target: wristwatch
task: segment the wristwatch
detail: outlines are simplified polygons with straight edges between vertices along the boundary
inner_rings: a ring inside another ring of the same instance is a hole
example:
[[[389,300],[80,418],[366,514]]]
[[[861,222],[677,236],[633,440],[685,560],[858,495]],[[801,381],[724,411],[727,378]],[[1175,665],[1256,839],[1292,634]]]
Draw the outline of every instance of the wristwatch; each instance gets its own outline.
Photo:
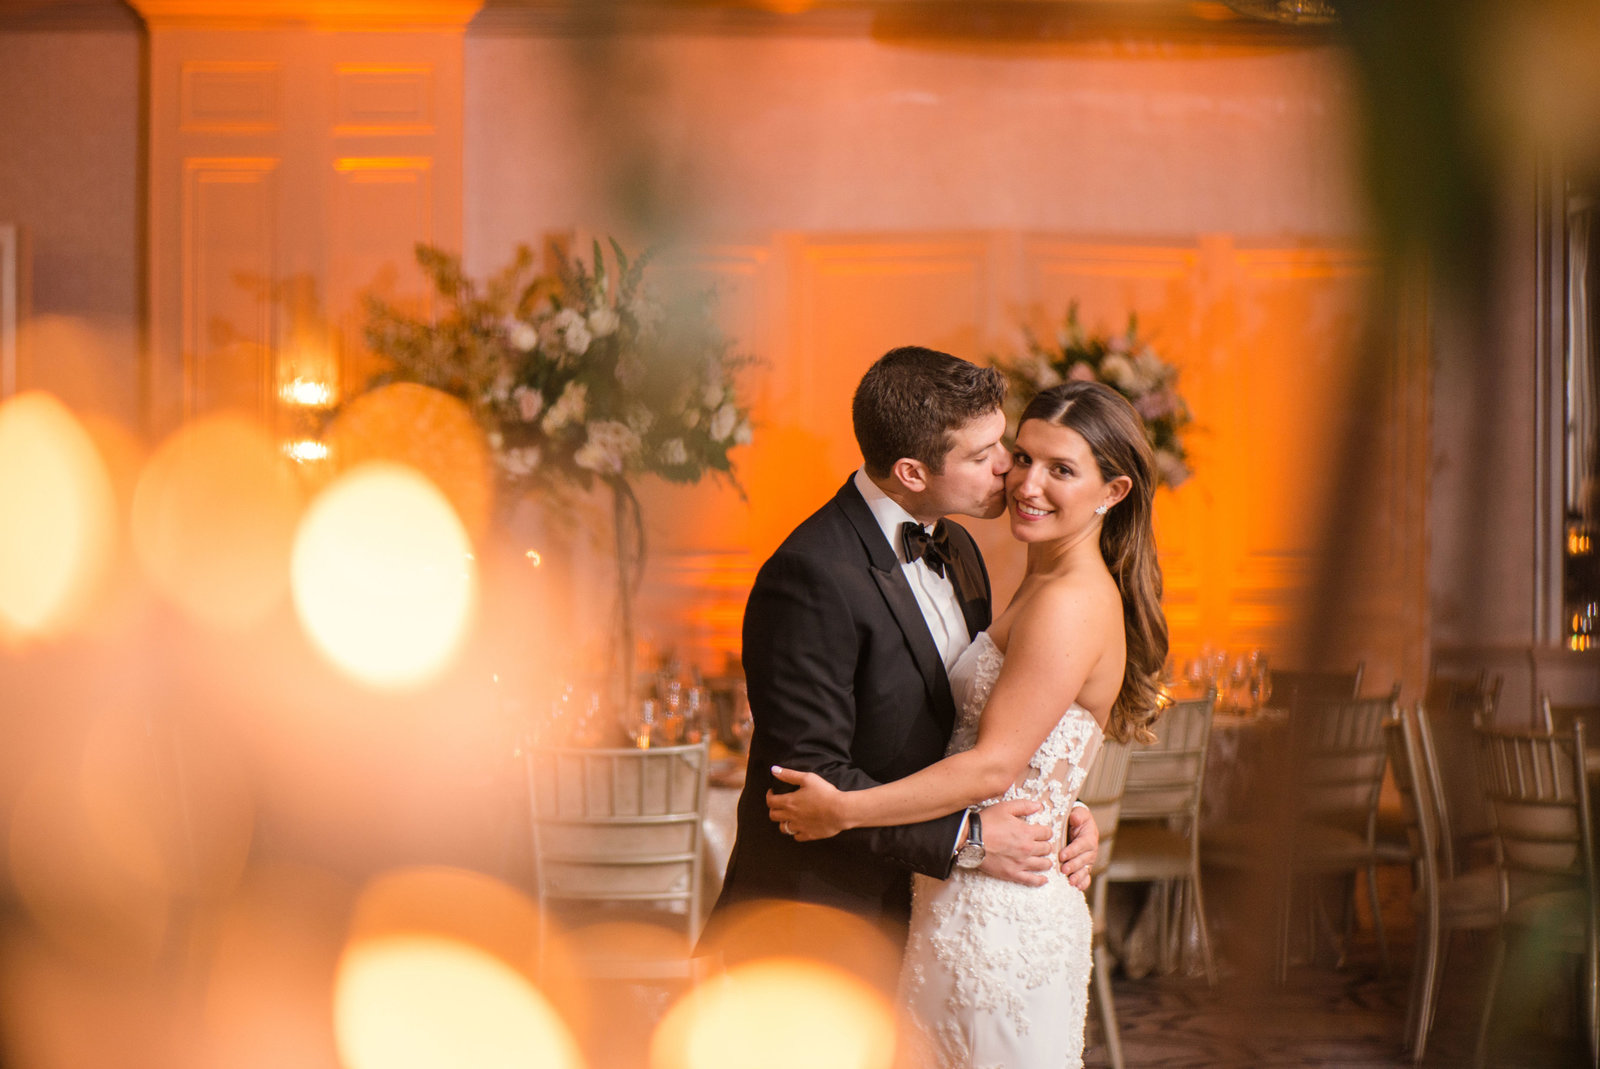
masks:
[[[986,853],[983,841],[980,814],[978,808],[974,807],[968,810],[968,823],[966,840],[957,852],[956,865],[964,869],[977,869],[985,859]]]

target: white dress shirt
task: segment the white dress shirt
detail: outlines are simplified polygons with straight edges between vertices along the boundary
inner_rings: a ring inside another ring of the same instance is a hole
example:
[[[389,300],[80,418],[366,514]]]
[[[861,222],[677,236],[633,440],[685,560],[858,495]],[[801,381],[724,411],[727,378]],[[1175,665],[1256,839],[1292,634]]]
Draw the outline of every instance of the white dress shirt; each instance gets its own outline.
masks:
[[[947,567],[942,577],[921,561],[907,562],[900,530],[904,522],[919,522],[874,483],[861,468],[855,473],[854,482],[899,560],[948,673],[972,640]]]

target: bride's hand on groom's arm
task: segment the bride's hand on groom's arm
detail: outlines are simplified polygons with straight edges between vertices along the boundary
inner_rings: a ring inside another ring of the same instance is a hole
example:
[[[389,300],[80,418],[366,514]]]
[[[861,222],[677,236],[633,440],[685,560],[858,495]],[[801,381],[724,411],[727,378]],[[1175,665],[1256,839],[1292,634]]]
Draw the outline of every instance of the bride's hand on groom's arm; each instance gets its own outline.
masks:
[[[1048,826],[1030,822],[1023,818],[1043,808],[1036,800],[1018,799],[988,806],[981,811],[985,857],[978,870],[989,876],[1029,886],[1042,886],[1046,881],[1045,875],[1054,864],[1051,847],[1051,833]]]
[[[765,794],[770,819],[779,824],[780,830],[800,842],[830,838],[851,826],[845,819],[843,793],[817,774],[773,766],[771,772],[778,781],[796,786],[796,791],[781,793],[770,790]]]

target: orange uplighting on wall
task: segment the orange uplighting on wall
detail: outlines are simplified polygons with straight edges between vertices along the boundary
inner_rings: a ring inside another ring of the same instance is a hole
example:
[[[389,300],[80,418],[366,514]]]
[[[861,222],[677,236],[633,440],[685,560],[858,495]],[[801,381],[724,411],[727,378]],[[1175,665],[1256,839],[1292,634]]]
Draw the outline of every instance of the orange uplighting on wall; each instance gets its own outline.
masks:
[[[358,466],[332,483],[310,506],[295,537],[291,569],[293,598],[299,618],[319,650],[342,671],[364,684],[384,689],[409,689],[432,679],[453,659],[467,630],[477,597],[477,570],[467,533],[444,495],[416,470],[398,464],[378,461]]]

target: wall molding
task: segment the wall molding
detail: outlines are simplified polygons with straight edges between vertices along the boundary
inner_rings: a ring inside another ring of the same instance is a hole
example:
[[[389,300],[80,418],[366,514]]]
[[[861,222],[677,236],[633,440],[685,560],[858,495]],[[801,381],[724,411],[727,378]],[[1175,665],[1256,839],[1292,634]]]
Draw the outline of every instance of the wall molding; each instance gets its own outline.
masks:
[[[235,29],[305,27],[321,30],[375,31],[462,30],[480,10],[482,0],[126,0],[151,27],[167,29]]]

